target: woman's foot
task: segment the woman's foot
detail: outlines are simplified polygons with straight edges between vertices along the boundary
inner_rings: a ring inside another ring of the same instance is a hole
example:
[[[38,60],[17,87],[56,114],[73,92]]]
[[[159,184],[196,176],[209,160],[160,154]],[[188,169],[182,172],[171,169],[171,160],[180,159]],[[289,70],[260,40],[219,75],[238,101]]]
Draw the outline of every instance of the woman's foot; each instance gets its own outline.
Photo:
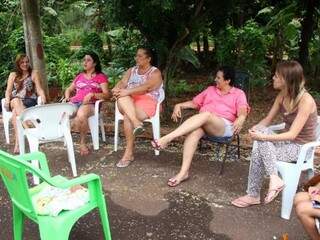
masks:
[[[169,142],[166,141],[162,138],[158,139],[159,140],[155,139],[151,141],[152,146],[154,149],[159,151],[165,149],[167,146]]]
[[[188,180],[189,179],[189,175],[187,174],[182,175],[178,174],[177,175],[169,179],[167,185],[171,187],[175,187],[177,186],[184,181]]]
[[[232,201],[231,204],[237,207],[242,208],[248,207],[250,206],[257,205],[261,203],[259,197],[253,197],[249,195],[244,195],[246,196],[242,196]]]
[[[85,144],[81,144],[80,147],[80,155],[83,156],[90,154],[89,153],[89,149]]]
[[[284,189],[285,185],[282,179],[277,175],[271,175],[270,178],[269,188],[265,198],[264,201],[265,204],[267,204],[273,201],[283,189]]]
[[[122,159],[115,165],[119,168],[123,168],[127,167],[134,161],[134,157],[133,156],[129,157],[131,156],[127,157],[123,156]]]

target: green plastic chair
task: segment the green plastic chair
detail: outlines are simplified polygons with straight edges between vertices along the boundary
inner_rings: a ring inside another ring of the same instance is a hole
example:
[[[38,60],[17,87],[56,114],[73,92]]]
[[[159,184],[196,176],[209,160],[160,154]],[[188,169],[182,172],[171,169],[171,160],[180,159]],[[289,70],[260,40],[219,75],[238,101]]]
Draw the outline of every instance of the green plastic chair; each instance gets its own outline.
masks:
[[[13,217],[13,226],[14,240],[22,240],[23,233],[24,217],[28,217],[39,225],[39,229],[41,240],[68,240],[69,235],[73,225],[77,222],[78,219],[92,210],[98,208],[102,224],[104,235],[106,240],[111,240],[111,236],[106,205],[101,184],[100,177],[94,174],[90,174],[70,180],[58,175],[51,178],[45,155],[40,152],[35,152],[28,154],[18,156],[14,156],[0,150],[0,173],[12,201]],[[76,185],[83,184],[87,185],[90,197],[90,201],[85,205],[77,209],[69,211],[63,211],[56,217],[38,215],[32,203],[32,196],[41,190],[41,188],[44,184],[48,184],[58,188],[68,188]],[[43,183],[33,188],[29,188],[27,177],[28,172],[38,176]],[[40,164],[40,169],[35,168],[29,161],[37,159]]]

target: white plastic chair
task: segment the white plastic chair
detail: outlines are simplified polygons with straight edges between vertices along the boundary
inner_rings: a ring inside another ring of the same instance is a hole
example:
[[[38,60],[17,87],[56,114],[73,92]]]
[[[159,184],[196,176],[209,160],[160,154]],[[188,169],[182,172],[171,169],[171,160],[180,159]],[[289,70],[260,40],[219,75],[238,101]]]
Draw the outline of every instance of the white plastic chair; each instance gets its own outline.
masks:
[[[5,135],[7,145],[8,144],[10,144],[9,126],[10,121],[12,117],[12,112],[7,110],[5,106],[5,98],[3,98],[1,99],[2,113],[3,120]],[[38,105],[42,105],[43,104],[40,95],[37,99],[37,103]]]
[[[95,104],[94,115],[88,118],[88,124],[90,129],[93,145],[94,150],[98,150],[99,148],[99,124],[100,126],[102,138],[103,141],[106,142],[105,132],[103,118],[102,114],[100,112],[100,106],[103,101],[104,100],[99,100],[95,102]]]
[[[311,178],[314,174],[314,153],[316,147],[320,146],[320,116],[318,116],[317,133],[317,137],[316,141],[304,144],[301,149],[296,163],[289,163],[285,162],[277,161],[276,165],[279,173],[280,173],[285,184],[285,187],[282,193],[282,198],[281,217],[288,220],[290,219],[291,212],[293,204],[293,200],[297,190],[301,172],[307,170],[308,178]],[[285,125],[284,123],[281,124],[268,126],[271,130],[275,131],[284,129]]]
[[[157,104],[156,108],[156,112],[154,116],[148,119],[144,120],[144,122],[150,122],[152,125],[153,134],[153,138],[157,140],[158,139],[160,138],[160,108],[161,104],[164,99],[164,92]],[[117,101],[115,104],[115,124],[114,143],[114,150],[116,153],[118,144],[119,136],[119,121],[122,120],[123,120],[123,116],[120,112],[117,105]],[[155,155],[159,155],[159,151],[157,150],[155,150]]]
[[[58,103],[54,104],[48,104],[29,108],[23,111],[21,115],[17,117],[17,122],[19,145],[20,154],[25,154],[25,143],[24,138],[27,137],[30,149],[30,152],[38,151],[39,144],[58,141],[62,141],[66,143],[68,154],[68,158],[71,165],[73,176],[77,176],[76,164],[75,159],[72,137],[71,138],[69,118],[76,110],[76,107],[71,104],[65,103]],[[22,123],[26,121],[31,121],[34,126],[33,128],[24,128]],[[34,165],[38,166],[38,161],[34,160],[33,163]],[[35,178],[35,183],[37,182]]]

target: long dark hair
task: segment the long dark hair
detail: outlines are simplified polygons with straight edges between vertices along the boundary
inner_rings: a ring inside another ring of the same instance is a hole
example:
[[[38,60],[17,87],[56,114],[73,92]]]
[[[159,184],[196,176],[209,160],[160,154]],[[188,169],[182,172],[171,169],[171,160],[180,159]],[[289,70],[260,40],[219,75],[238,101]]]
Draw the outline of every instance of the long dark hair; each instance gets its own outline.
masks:
[[[28,60],[29,60],[28,56],[25,54],[19,54],[16,56],[15,63],[15,71],[16,75],[14,81],[16,84],[16,90],[19,91],[22,89],[23,85],[23,81],[21,81],[23,75],[23,71],[20,67],[21,62],[24,58],[28,58]],[[32,73],[32,69],[30,65],[29,65],[28,69],[29,77]]]
[[[305,86],[305,79],[302,66],[296,61],[291,60],[287,61],[283,61],[277,64],[276,71],[277,74],[282,77],[285,81],[287,90],[287,94],[289,98],[289,111],[291,111],[295,108],[302,96],[305,91],[304,84]]]
[[[97,74],[102,73],[102,69],[100,60],[98,54],[96,54],[96,53],[92,51],[87,51],[89,52],[85,52],[84,56],[87,55],[88,55],[94,60],[92,61],[96,64],[95,67],[95,73]]]

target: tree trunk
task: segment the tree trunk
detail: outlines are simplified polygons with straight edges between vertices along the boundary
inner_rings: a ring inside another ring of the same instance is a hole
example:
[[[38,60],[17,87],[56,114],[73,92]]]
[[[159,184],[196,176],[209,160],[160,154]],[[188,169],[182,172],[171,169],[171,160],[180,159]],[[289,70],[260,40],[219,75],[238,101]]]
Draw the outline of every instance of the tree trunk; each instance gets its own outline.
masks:
[[[300,43],[299,44],[299,60],[303,67],[307,68],[309,64],[309,50],[308,46],[313,34],[313,30],[315,21],[314,20],[315,10],[318,0],[307,0],[305,4],[306,13],[302,22],[301,39]]]
[[[30,47],[31,47],[29,39],[30,39],[29,33],[28,26],[26,22],[26,18],[24,16],[23,19],[23,23],[24,35],[25,45],[25,49],[26,53],[29,58],[30,63],[31,67],[33,65],[31,55],[31,51]],[[25,16],[26,12],[25,8],[24,3],[25,2],[21,1],[21,5],[22,15]]]
[[[203,50],[205,58],[206,59],[209,53],[209,47],[208,36],[207,32],[203,32]]]
[[[48,86],[45,68],[45,64],[44,55],[42,35],[41,30],[40,19],[39,0],[21,0],[23,17],[23,21],[26,26],[24,28],[25,33],[24,34],[26,38],[25,41],[27,53],[28,53],[32,64],[33,69],[39,72],[42,82],[42,86],[45,92],[48,93]]]

